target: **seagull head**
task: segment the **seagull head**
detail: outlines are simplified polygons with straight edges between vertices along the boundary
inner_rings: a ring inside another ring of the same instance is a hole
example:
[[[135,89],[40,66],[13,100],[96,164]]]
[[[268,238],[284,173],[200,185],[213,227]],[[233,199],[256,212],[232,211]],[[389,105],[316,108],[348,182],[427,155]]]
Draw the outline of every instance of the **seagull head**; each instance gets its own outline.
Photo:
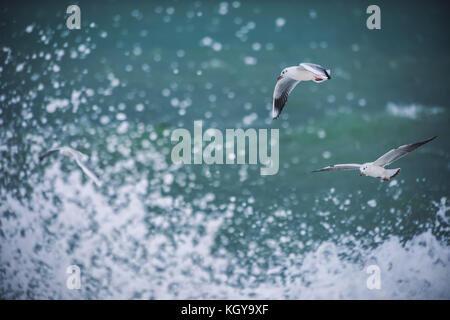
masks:
[[[285,68],[285,70],[284,68],[278,77],[277,80],[279,80],[283,78],[288,71],[288,68]]]
[[[361,165],[360,169],[360,173],[361,177],[363,174],[364,176],[368,168],[368,164],[364,164],[362,165]]]

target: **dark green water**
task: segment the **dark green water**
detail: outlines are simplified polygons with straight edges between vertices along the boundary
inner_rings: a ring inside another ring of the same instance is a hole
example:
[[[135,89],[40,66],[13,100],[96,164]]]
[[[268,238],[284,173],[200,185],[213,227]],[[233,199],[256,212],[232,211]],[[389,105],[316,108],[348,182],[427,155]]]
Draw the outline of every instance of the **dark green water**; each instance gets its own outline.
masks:
[[[0,10],[0,297],[19,299],[36,298],[115,299],[234,298],[307,299],[450,298],[450,232],[449,219],[450,173],[448,79],[450,68],[447,6],[442,2],[381,2],[381,30],[366,29],[367,1],[239,1],[89,2],[77,2],[81,9],[81,30],[67,30],[65,4],[9,3]],[[280,129],[280,170],[275,176],[260,176],[260,165],[174,165],[171,160],[171,132],[178,127],[193,131],[194,120],[203,120],[203,128],[231,129],[240,128]],[[391,148],[434,136],[438,138],[390,166],[403,169],[393,181],[383,182],[351,172],[310,173],[328,164],[372,161]],[[272,91],[282,68],[312,61],[331,69],[332,80],[320,84],[306,82],[296,86],[279,120],[271,121]],[[86,153],[101,174],[104,185],[97,188],[71,159],[55,156],[39,164],[38,156],[55,145],[67,145]],[[75,264],[82,268],[81,290],[68,290],[66,268]],[[375,264],[381,269],[381,290],[367,290],[367,266]]]

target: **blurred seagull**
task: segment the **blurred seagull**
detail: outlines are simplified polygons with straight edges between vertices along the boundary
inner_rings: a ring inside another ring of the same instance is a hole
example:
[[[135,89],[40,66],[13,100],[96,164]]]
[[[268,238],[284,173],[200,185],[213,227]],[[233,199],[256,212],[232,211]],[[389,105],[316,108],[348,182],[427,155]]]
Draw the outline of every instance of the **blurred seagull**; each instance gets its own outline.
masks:
[[[283,69],[276,84],[273,95],[273,104],[272,115],[273,119],[277,119],[280,116],[281,112],[287,101],[288,97],[291,92],[300,81],[307,81],[311,80],[317,83],[323,82],[331,78],[329,69],[327,70],[320,65],[309,63],[300,63],[299,66],[294,66]]]
[[[328,166],[321,169],[315,170],[313,172],[331,171],[350,170],[360,170],[360,175],[364,175],[382,179],[382,180],[387,181],[396,176],[400,172],[400,168],[392,169],[385,169],[384,167],[390,164],[416,149],[421,146],[435,139],[438,136],[435,136],[430,138],[423,141],[401,146],[397,148],[391,150],[376,160],[377,161],[361,164],[340,164]]]
[[[102,184],[97,174],[93,170],[87,161],[88,157],[84,154],[76,150],[69,147],[61,147],[59,148],[55,148],[48,151],[44,154],[39,157],[39,161],[43,161],[43,159],[49,156],[54,153],[60,153],[61,155],[73,158],[86,175],[90,177],[98,186],[101,186]]]

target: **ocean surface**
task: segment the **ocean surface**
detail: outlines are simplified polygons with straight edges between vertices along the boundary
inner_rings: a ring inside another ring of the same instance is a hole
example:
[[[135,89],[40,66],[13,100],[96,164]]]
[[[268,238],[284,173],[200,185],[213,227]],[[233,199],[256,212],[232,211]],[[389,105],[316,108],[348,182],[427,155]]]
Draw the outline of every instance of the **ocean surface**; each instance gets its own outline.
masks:
[[[66,26],[66,2],[9,2],[0,8],[0,299],[450,299],[450,219],[449,76],[450,69],[448,4],[438,1],[381,1],[381,30],[369,30],[366,25],[368,1],[77,1],[81,9],[81,30],[69,30]],[[260,176],[261,165],[181,165],[171,162],[171,131],[181,127],[193,132],[194,120],[203,120],[203,129],[279,129],[280,167],[276,175]],[[329,164],[373,161],[391,148],[435,136],[439,137],[390,166],[403,169],[395,179],[385,182],[353,172],[310,173]],[[282,68],[312,61],[331,69],[332,79],[323,83],[305,82],[295,87],[279,120],[271,120],[272,92]],[[71,159],[55,154],[39,163],[39,155],[53,147],[66,145],[87,154],[105,184],[98,188]],[[77,265],[81,271],[81,289],[67,288],[67,267]],[[379,266],[381,289],[369,290],[367,284],[369,265]]]

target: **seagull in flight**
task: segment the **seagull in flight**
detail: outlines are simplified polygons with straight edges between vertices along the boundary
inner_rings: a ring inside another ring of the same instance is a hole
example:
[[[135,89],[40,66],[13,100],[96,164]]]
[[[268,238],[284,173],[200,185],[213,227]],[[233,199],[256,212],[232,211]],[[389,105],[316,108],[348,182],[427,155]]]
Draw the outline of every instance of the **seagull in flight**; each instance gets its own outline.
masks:
[[[73,158],[86,175],[92,179],[98,186],[103,185],[99,177],[93,170],[87,161],[88,157],[84,154],[76,150],[69,147],[63,147],[55,148],[48,151],[44,154],[39,157],[39,161],[41,162],[47,157],[55,153],[59,153],[64,156]]]
[[[291,92],[300,81],[307,81],[311,80],[317,83],[320,83],[330,79],[330,70],[316,64],[308,63],[300,63],[299,66],[294,66],[283,69],[281,73],[278,77],[278,80],[275,87],[273,95],[273,104],[272,115],[273,119],[277,119],[280,115],[282,110],[286,103],[289,95]]]
[[[360,170],[360,175],[364,175],[368,176],[382,179],[384,181],[388,181],[398,175],[400,171],[400,168],[392,169],[385,169],[385,166],[389,165],[407,154],[413,151],[419,147],[435,139],[438,136],[434,136],[426,140],[398,147],[389,151],[380,157],[375,161],[362,164],[340,164],[328,166],[314,171],[313,172],[333,171],[348,170]]]

